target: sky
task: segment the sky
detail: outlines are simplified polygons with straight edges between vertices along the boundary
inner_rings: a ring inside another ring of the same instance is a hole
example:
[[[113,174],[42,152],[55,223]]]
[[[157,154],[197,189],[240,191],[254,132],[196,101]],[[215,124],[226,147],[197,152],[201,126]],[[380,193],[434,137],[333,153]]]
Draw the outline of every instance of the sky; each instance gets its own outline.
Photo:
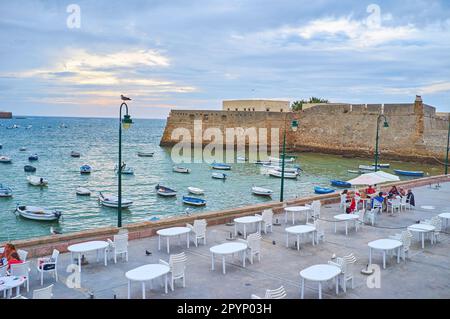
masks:
[[[284,99],[293,101],[313,96],[325,98],[332,102],[361,103],[411,103],[419,93],[426,104],[435,106],[440,112],[450,112],[450,1],[415,0],[405,1],[369,1],[231,0],[130,0],[126,1],[104,0],[88,1],[36,0],[10,1],[0,0],[0,109],[19,115],[117,117],[121,94],[131,97],[130,112],[135,118],[165,118],[172,109],[220,109],[223,99]]]

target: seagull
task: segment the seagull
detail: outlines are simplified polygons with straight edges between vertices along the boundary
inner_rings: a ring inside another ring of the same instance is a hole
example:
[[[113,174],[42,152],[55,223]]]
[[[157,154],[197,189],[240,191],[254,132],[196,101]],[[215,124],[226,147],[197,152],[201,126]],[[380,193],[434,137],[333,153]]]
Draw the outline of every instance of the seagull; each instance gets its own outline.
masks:
[[[124,101],[131,101],[131,98],[129,98],[123,95],[121,95],[121,100]]]
[[[153,255],[152,254],[152,252],[149,252],[147,249],[145,252],[147,256]]]
[[[62,234],[62,232],[55,230],[53,226],[51,226],[50,229],[50,233],[54,235],[61,234]]]

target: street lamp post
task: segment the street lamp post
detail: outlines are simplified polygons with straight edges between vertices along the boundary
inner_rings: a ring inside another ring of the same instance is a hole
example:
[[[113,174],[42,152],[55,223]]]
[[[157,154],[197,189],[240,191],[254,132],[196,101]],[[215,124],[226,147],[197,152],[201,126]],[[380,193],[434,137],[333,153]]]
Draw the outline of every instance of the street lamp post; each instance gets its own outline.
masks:
[[[119,118],[119,159],[118,168],[118,228],[122,227],[122,125],[125,130],[129,129],[132,123],[132,119],[128,113],[128,105],[123,102],[120,107]],[[126,110],[126,114],[122,117],[122,107],[125,106]]]
[[[378,169],[378,159],[379,137],[379,127],[380,121],[383,117],[384,121],[384,127],[387,128],[389,127],[386,116],[382,114],[380,114],[379,116],[378,114],[377,123],[376,137],[375,154],[375,164],[374,162],[375,168],[375,173]]]
[[[286,145],[286,124],[284,128],[283,141],[283,145],[282,162],[282,166],[281,185],[280,198],[280,202],[283,202],[284,196],[284,181],[285,165]],[[298,126],[298,122],[297,120],[293,120],[291,123],[291,128],[294,132],[297,131]]]
[[[448,173],[449,159],[450,141],[450,114],[448,118],[449,124],[448,128],[447,145],[446,152],[445,169],[445,175],[449,174]]]

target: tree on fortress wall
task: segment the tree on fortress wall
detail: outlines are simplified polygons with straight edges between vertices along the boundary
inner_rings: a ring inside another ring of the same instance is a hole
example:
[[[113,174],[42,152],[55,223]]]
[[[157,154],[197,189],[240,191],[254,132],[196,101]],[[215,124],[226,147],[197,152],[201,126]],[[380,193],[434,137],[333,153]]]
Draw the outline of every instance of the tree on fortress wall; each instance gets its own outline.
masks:
[[[303,104],[306,103],[328,103],[328,100],[320,98],[314,97],[310,97],[308,101],[303,99],[299,101],[294,101],[291,105],[292,110],[294,111],[298,111],[302,110]]]

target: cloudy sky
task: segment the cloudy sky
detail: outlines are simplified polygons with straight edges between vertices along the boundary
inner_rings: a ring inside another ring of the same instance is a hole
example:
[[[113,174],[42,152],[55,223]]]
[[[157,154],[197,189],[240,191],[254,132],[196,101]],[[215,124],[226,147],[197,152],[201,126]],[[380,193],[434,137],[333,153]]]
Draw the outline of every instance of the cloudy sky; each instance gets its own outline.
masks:
[[[121,93],[133,98],[131,105],[133,117],[164,118],[172,108],[205,109],[220,109],[222,99],[263,98],[294,100],[314,96],[326,98],[334,102],[369,103],[412,102],[416,94],[421,94],[427,104],[435,105],[439,111],[450,111],[450,1],[411,0],[407,1],[362,1],[238,0],[203,0],[55,1],[2,1],[0,5],[0,108],[24,115],[83,116],[116,116]],[[71,3],[80,7],[80,28],[76,28],[76,12],[67,9]]]

